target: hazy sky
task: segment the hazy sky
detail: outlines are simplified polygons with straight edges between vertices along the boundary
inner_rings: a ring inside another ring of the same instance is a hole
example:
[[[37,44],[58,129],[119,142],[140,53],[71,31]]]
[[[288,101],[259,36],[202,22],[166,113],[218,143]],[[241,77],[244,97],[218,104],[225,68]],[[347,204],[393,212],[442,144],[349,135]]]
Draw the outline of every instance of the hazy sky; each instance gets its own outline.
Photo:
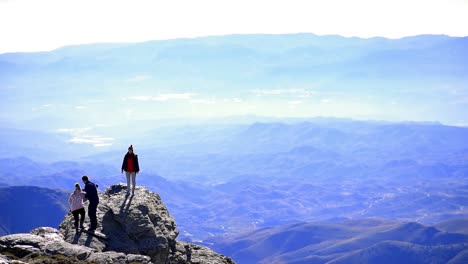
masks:
[[[468,0],[319,0],[289,0],[285,1],[263,0],[238,1],[210,0],[185,1],[177,0],[164,1],[152,0],[26,0],[0,0],[0,53],[19,51],[49,50],[66,45],[102,42],[137,42],[149,40],[243,33],[289,33],[308,32],[318,34],[335,34],[364,37],[381,36],[393,38],[421,34],[445,34],[453,36],[468,36]]]

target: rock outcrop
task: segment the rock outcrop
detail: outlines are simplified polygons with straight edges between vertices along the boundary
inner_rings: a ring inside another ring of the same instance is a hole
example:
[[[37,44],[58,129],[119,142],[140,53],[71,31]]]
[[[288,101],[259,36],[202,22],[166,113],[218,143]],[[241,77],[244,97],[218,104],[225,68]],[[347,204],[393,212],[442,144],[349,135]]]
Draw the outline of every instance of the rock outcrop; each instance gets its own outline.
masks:
[[[0,237],[0,263],[151,263],[150,257],[141,255],[119,253],[113,251],[101,252],[95,249],[84,246],[69,243],[65,241],[63,236],[57,229],[49,227],[40,227],[32,231],[28,234],[16,234]]]
[[[110,186],[104,193],[100,193],[100,203],[97,210],[98,222],[98,229],[94,233],[75,230],[71,213],[67,214],[58,229],[43,227],[35,229],[29,234],[16,234],[0,237],[0,263],[19,263],[23,262],[46,263],[40,261],[46,258],[48,263],[193,263],[234,263],[231,259],[216,253],[210,249],[202,246],[176,241],[178,233],[175,221],[158,195],[142,187],[137,187],[134,195],[126,196],[126,186],[122,184]],[[89,227],[88,217],[85,222]]]

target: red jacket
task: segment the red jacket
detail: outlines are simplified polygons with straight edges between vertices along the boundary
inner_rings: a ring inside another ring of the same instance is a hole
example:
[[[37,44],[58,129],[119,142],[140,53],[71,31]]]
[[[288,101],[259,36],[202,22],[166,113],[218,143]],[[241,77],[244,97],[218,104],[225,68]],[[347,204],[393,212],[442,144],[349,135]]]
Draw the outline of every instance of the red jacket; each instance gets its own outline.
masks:
[[[140,168],[139,170],[138,156],[136,154],[132,154],[126,153],[126,154],[123,159],[122,167],[121,169],[125,171],[129,171],[128,170],[127,158],[133,158],[133,164],[134,172],[139,172]]]

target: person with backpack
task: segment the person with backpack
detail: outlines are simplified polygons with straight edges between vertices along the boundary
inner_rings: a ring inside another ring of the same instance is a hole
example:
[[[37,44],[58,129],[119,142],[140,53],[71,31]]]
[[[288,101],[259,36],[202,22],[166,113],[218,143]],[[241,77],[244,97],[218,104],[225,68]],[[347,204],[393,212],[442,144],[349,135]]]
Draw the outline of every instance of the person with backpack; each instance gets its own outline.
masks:
[[[74,222],[75,230],[78,231],[78,221],[79,223],[79,227],[84,230],[85,211],[83,201],[85,198],[85,193],[83,192],[79,183],[75,183],[75,190],[71,194],[68,201],[70,206],[70,209],[72,213],[74,218]]]
[[[136,184],[136,174],[138,174],[140,170],[139,166],[138,157],[133,151],[133,145],[130,145],[127,152],[124,157],[123,160],[121,170],[122,174],[125,170],[127,182],[127,196],[129,195],[130,187],[130,179],[132,182],[133,187],[132,190],[132,195],[134,195],[135,188]]]
[[[90,227],[88,231],[94,231],[97,227],[97,207],[99,203],[99,198],[97,190],[98,185],[90,181],[88,177],[83,175],[82,180],[85,185],[84,192],[85,190],[85,199],[86,197],[89,201],[88,210],[88,215],[90,219]]]

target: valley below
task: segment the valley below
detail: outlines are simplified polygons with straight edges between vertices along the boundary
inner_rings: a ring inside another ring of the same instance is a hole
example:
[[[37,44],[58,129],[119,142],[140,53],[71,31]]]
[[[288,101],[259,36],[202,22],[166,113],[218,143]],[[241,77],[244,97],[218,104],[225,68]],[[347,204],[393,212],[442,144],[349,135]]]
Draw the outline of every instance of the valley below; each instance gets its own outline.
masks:
[[[211,247],[241,263],[267,263],[282,261],[289,263],[324,263],[328,261],[351,261],[358,254],[381,257],[387,252],[402,251],[402,258],[426,259],[434,251],[439,262],[449,261],[465,251],[468,241],[463,228],[468,218],[467,143],[461,139],[468,137],[468,129],[437,124],[413,123],[379,123],[329,119],[326,124],[316,120],[298,123],[258,123],[228,127],[222,130],[196,126],[177,128],[181,134],[192,133],[192,138],[173,138],[168,142],[179,142],[171,145],[153,145],[138,150],[143,170],[137,177],[137,183],[159,194],[177,223],[180,232],[178,239]],[[50,208],[62,216],[67,210],[66,193],[85,174],[99,184],[101,190],[118,182],[126,182],[119,170],[119,154],[113,151],[84,157],[77,160],[46,163],[25,157],[4,158],[0,161],[7,166],[0,179],[2,200],[1,207],[9,213],[2,216],[2,234],[21,231],[34,225],[36,219],[24,219],[24,210],[42,206],[38,214]],[[318,251],[335,244],[344,245],[354,240],[366,241],[355,247],[339,249],[340,254],[331,253],[323,254]],[[297,248],[297,242],[313,237],[323,234],[319,242],[309,242]],[[320,230],[322,226],[343,229],[343,235]],[[40,197],[29,200],[18,200],[29,192]],[[266,255],[256,256],[264,248],[270,249]],[[395,229],[395,235],[389,231],[383,238],[379,233]],[[51,226],[57,225],[54,219],[48,219]],[[376,255],[368,252],[385,252]],[[376,140],[386,136],[386,141]],[[174,168],[165,176],[169,167]],[[348,235],[349,228],[355,230]],[[303,252],[317,252],[310,255]]]

